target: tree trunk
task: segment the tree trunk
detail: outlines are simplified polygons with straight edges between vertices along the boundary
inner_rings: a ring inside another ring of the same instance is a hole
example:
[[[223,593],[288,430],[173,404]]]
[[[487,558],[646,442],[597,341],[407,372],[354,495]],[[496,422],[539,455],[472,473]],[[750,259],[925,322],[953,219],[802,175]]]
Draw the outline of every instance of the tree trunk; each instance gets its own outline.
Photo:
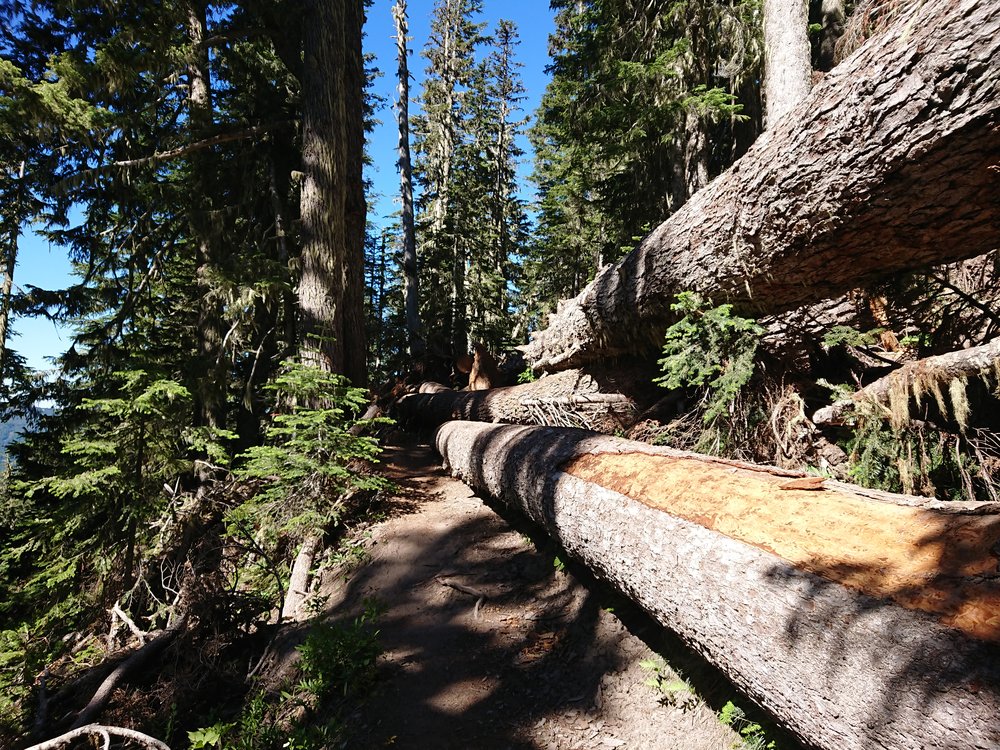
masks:
[[[14,217],[11,223],[11,230],[10,243],[4,258],[4,272],[0,294],[0,371],[1,373],[5,355],[14,275],[16,266],[18,242],[20,233],[22,202],[25,162],[21,160],[18,175],[18,199],[13,211]]]
[[[843,34],[846,15],[845,0],[821,0],[819,11],[821,27],[819,31],[819,40],[817,60],[817,68],[822,71],[830,71],[836,63],[836,45]]]
[[[832,750],[921,747],[925,750],[998,746],[1000,697],[1000,588],[995,579],[1000,518],[996,504],[952,503],[862,490],[777,469],[738,464],[575,430],[452,422],[439,429],[435,443],[451,472],[474,488],[503,501],[543,526],[563,547],[718,665],[731,679],[807,742]]]
[[[392,10],[396,31],[398,91],[399,95],[397,106],[398,140],[401,204],[401,218],[403,249],[402,258],[402,268],[404,280],[404,305],[407,334],[408,353],[413,357],[422,356],[424,347],[421,336],[418,304],[419,296],[418,266],[415,235],[408,106],[409,100],[409,87],[407,33],[407,0],[397,0]]]
[[[344,133],[346,141],[344,179],[346,183],[345,222],[345,289],[343,325],[341,335],[344,341],[345,361],[343,372],[354,386],[365,387],[368,383],[368,351],[364,302],[365,293],[364,274],[364,249],[366,232],[367,212],[363,174],[365,134],[365,92],[366,78],[362,45],[365,16],[364,0],[336,0],[335,4],[343,7],[344,19],[344,41],[341,47],[340,68],[343,72],[344,81],[342,110],[344,114]]]
[[[925,3],[828,74],[794,113],[763,134],[743,158],[661,225],[632,253],[604,271],[523,348],[535,370],[560,370],[616,355],[656,353],[671,319],[669,305],[678,291],[693,290],[718,302],[733,302],[737,313],[757,315],[776,314],[848,291],[893,273],[975,256],[995,248],[1000,227],[1000,178],[995,167],[1000,158],[1000,5],[966,0],[949,4]]]
[[[765,127],[771,128],[809,94],[812,74],[808,33],[808,0],[763,0],[763,17],[765,60],[765,78],[764,82],[766,111]]]
[[[211,151],[202,151],[192,157],[191,167],[193,182],[191,191],[190,222],[197,250],[196,282],[199,286],[197,331],[198,339],[198,361],[195,388],[197,418],[202,425],[221,429],[226,423],[226,401],[227,369],[222,348],[224,336],[223,312],[217,289],[221,263],[218,233],[213,216],[213,169]],[[189,125],[192,141],[199,141],[209,137],[214,118],[208,48],[205,42],[207,35],[207,3],[197,0],[187,5],[187,29],[191,55],[188,61],[188,95]]]
[[[279,619],[291,618],[295,620],[301,613],[302,606],[308,596],[311,570],[316,557],[322,546],[322,537],[317,533],[309,533],[303,541],[297,554],[290,574],[287,593],[283,603]]]
[[[366,212],[361,171],[363,142],[363,69],[360,44],[363,15],[361,0],[313,0],[307,6],[304,24],[304,59],[302,89],[302,141],[304,178],[301,191],[302,273],[298,289],[301,319],[300,356],[304,363],[346,375],[356,385],[364,385],[367,375],[363,311],[364,225]]]
[[[455,391],[436,384],[423,384],[419,393],[404,396],[393,407],[393,414],[405,424],[433,427],[454,419],[494,422],[572,426],[611,432],[632,426],[640,409],[655,400],[659,390],[651,384],[651,376],[621,371],[611,372],[595,369],[587,372],[575,370],[555,374],[527,384],[476,391]]]

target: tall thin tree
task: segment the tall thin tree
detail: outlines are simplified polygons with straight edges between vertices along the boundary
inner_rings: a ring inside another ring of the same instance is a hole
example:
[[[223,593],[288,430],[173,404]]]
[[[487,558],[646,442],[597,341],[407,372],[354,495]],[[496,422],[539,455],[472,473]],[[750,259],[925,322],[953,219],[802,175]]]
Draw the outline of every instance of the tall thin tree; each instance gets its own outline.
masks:
[[[407,44],[408,21],[406,0],[397,0],[392,10],[396,32],[398,90],[397,112],[399,157],[397,162],[400,178],[402,241],[402,267],[404,282],[404,303],[408,349],[411,356],[418,356],[423,353],[424,346],[420,331],[418,265],[416,246],[412,182],[412,169],[410,149],[408,49]]]
[[[765,127],[770,128],[808,94],[811,88],[811,53],[808,37],[808,4],[806,0],[764,0],[763,7],[764,12],[763,23],[765,46],[765,87],[766,109]]]

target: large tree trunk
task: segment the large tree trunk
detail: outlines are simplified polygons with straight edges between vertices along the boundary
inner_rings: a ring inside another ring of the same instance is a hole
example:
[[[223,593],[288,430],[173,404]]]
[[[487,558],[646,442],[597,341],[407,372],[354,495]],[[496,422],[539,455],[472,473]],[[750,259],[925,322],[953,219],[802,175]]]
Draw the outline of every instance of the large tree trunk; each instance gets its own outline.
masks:
[[[9,244],[5,253],[2,286],[0,290],[0,368],[2,368],[5,355],[14,275],[16,266],[18,242],[20,234],[23,186],[25,163],[22,159],[19,166],[18,177],[17,203],[14,207]]]
[[[435,442],[451,472],[473,487],[517,508],[541,525],[568,551],[693,645],[800,736],[819,747],[840,750],[883,748],[988,748],[1000,745],[1000,660],[1000,589],[995,578],[1000,511],[995,504],[952,503],[866,491],[827,480],[819,489],[801,489],[820,482],[777,469],[752,467],[575,430],[452,422],[440,428]]]
[[[227,364],[224,359],[223,344],[224,336],[223,311],[218,291],[218,277],[222,262],[218,228],[213,215],[214,169],[211,151],[203,151],[192,156],[191,166],[193,182],[191,192],[190,219],[197,250],[196,282],[199,288],[199,301],[197,329],[198,341],[198,362],[195,389],[197,417],[202,425],[219,429],[226,425]],[[193,141],[202,140],[210,136],[214,118],[212,99],[211,71],[207,43],[207,2],[195,0],[186,6],[188,39],[190,44],[190,58],[188,62],[188,123]]]
[[[839,294],[895,272],[976,256],[995,248],[1000,230],[1000,175],[995,167],[1000,161],[1000,4],[970,0],[948,3],[924,3],[827,75],[800,106],[764,134],[740,161],[686,204],[622,261],[602,271],[583,292],[564,306],[524,349],[535,370],[561,370],[614,355],[655,353],[671,320],[669,305],[678,291],[693,290],[720,302],[731,301],[741,313],[774,314]]]
[[[303,363],[346,375],[354,384],[365,384],[367,370],[363,312],[363,249],[365,210],[361,169],[363,142],[363,70],[360,45],[363,16],[361,0],[313,0],[307,5],[304,20],[303,110],[302,141],[304,179],[300,195],[302,235],[302,273],[298,289],[301,322],[299,350]]]

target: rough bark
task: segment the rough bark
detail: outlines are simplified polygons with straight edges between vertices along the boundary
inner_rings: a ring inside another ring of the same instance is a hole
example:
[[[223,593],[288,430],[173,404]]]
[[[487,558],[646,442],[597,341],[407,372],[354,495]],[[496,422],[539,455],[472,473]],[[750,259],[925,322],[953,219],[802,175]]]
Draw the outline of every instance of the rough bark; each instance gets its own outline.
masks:
[[[363,14],[360,0],[313,0],[307,4],[304,20],[304,56],[302,88],[302,144],[304,177],[300,197],[302,237],[302,272],[298,288],[300,316],[300,356],[304,363],[346,375],[354,384],[364,384],[367,374],[363,317],[363,247],[365,208],[361,170],[363,139],[363,71],[360,45]]]
[[[339,69],[343,71],[344,81],[343,97],[344,127],[346,141],[344,178],[346,183],[345,222],[346,226],[344,315],[342,332],[345,356],[344,373],[354,386],[365,387],[368,383],[367,353],[368,349],[364,309],[365,291],[364,273],[365,259],[364,251],[367,215],[363,176],[364,154],[364,93],[366,82],[362,44],[365,15],[363,0],[337,0],[336,4],[342,6],[345,20]]]
[[[811,75],[810,46],[807,34],[808,22],[808,0],[763,0],[763,23],[765,50],[765,78],[764,82],[766,111],[765,127],[772,127],[807,96],[811,87]]]
[[[970,258],[995,248],[1000,227],[1000,192],[1000,5],[962,0],[945,4],[925,3],[828,74],[792,113],[763,134],[740,161],[694,197],[620,262],[603,270],[583,292],[564,306],[523,350],[535,370],[561,370],[613,355],[655,353],[671,320],[669,305],[679,291],[693,290],[718,302],[731,301],[739,314],[775,314],[839,294],[899,271]]]
[[[994,577],[1000,528],[1000,507],[994,504],[954,503],[860,491],[839,483],[795,480],[793,472],[736,464],[575,430],[452,422],[439,429],[435,443],[454,476],[521,511],[543,526],[562,546],[717,664],[741,687],[809,743],[833,750],[990,748],[1000,744],[1000,661],[1000,590]]]
[[[406,424],[433,427],[454,419],[521,424],[538,424],[576,426],[613,431],[631,426],[640,409],[652,402],[658,394],[650,379],[619,371],[610,372],[595,369],[588,371],[568,371],[545,377],[530,383],[479,391],[455,391],[436,384],[423,384],[418,393],[403,396],[393,408],[394,415]]]
[[[937,390],[940,396],[943,385],[946,391],[948,382],[958,379],[986,375],[992,378],[1000,376],[1000,337],[982,345],[923,359],[905,364],[901,368],[861,389],[849,399],[840,400],[831,405],[818,410],[811,420],[817,425],[839,425],[862,404],[885,406],[886,416],[903,416],[896,414],[897,410],[888,408],[893,401],[900,401],[899,407],[908,406],[911,398]]]
[[[226,422],[226,366],[222,349],[224,337],[223,313],[217,289],[221,262],[218,231],[212,216],[214,208],[213,164],[211,151],[199,151],[191,157],[193,184],[191,191],[190,221],[197,249],[196,281],[199,291],[197,335],[198,339],[198,359],[196,391],[198,421],[203,425],[215,428],[224,427]],[[188,61],[188,122],[193,142],[210,137],[214,117],[212,99],[211,71],[207,44],[207,3],[197,0],[186,6],[188,39],[190,44],[190,57]]]
[[[420,356],[423,352],[418,305],[419,294],[418,267],[415,235],[409,119],[409,85],[407,35],[407,0],[397,0],[392,10],[396,31],[398,92],[397,113],[401,208],[402,240],[402,268],[404,280],[404,304],[408,349],[411,356]]]

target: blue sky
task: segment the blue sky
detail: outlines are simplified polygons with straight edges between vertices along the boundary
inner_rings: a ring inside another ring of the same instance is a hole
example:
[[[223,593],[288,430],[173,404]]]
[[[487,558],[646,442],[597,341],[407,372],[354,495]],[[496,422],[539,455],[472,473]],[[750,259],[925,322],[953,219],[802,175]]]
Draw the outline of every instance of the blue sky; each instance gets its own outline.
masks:
[[[376,64],[383,74],[375,84],[375,90],[386,99],[386,107],[377,114],[382,123],[372,134],[369,147],[373,162],[370,174],[376,194],[368,213],[377,224],[389,223],[387,217],[397,210],[398,176],[395,168],[397,135],[392,106],[396,96],[394,27],[391,12],[394,0],[376,0],[369,10],[364,48],[377,56]],[[546,0],[486,0],[484,12],[478,20],[487,22],[486,34],[490,32],[501,18],[512,20],[517,26],[522,41],[517,52],[527,96],[522,103],[525,115],[534,114],[548,80],[545,69],[549,62],[547,51],[548,36],[554,29],[553,16]],[[15,283],[19,287],[29,284],[49,289],[66,287],[71,279],[70,265],[63,249],[26,230],[20,241]],[[58,356],[68,345],[68,337],[45,318],[15,320],[14,329],[19,335],[8,344],[28,359],[29,364],[37,369],[50,369],[48,358]],[[409,0],[410,48],[411,98],[417,97],[427,62],[420,56],[428,35],[434,0]],[[518,171],[523,179],[530,171],[530,153]],[[525,139],[520,145],[528,153],[529,147]],[[418,109],[411,103],[411,115]]]

